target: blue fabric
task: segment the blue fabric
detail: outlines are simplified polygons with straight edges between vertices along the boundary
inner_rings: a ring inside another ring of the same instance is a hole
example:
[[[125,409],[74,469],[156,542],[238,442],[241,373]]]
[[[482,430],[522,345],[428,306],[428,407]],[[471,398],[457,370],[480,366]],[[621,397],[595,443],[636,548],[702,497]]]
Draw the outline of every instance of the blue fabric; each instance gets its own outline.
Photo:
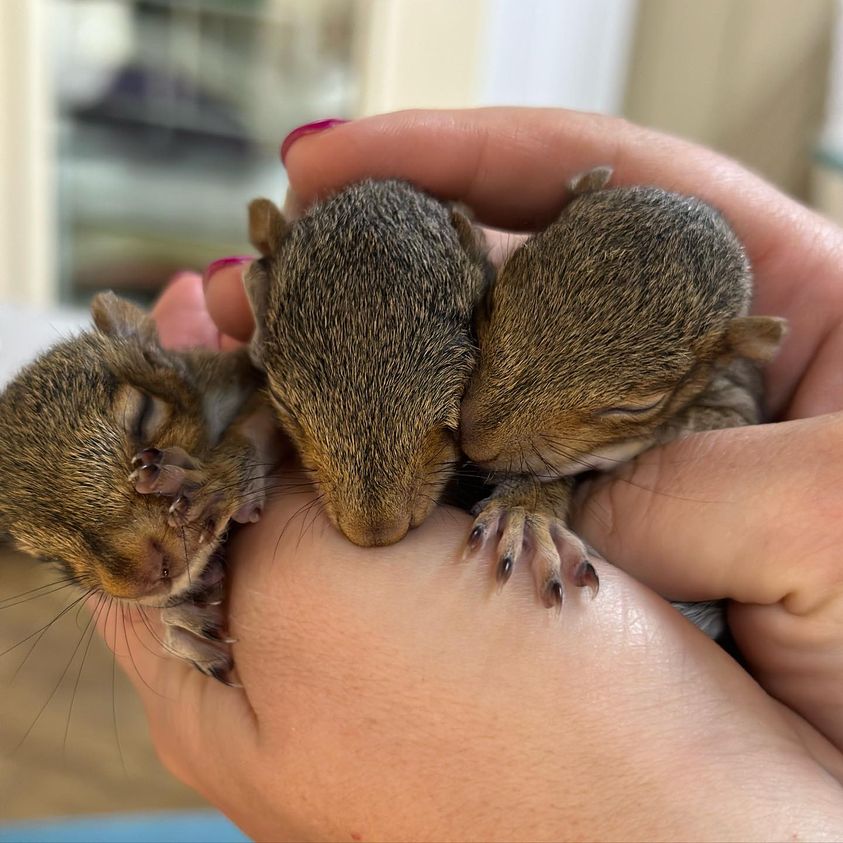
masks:
[[[210,812],[157,812],[145,814],[125,814],[105,815],[46,822],[31,822],[0,825],[0,843],[159,843],[249,843],[249,839],[221,814]]]

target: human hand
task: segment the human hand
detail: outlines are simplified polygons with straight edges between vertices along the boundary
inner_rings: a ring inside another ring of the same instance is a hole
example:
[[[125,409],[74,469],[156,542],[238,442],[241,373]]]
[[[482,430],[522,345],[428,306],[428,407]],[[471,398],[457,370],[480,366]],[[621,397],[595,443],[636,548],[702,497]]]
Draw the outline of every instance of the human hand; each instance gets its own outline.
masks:
[[[396,546],[367,550],[350,545],[320,514],[312,521],[313,495],[294,491],[275,497],[259,523],[239,532],[230,545],[229,628],[242,689],[229,688],[206,678],[180,660],[161,658],[147,618],[127,616],[128,629],[102,627],[145,704],[156,748],[169,769],[227,813],[247,834],[259,840],[767,839],[839,839],[843,810],[835,775],[843,778],[843,758],[820,736],[765,695],[727,656],[659,599],[618,570],[602,570],[599,603],[572,597],[561,616],[537,610],[530,574],[516,570],[507,590],[497,595],[484,567],[458,563],[469,517],[443,508]],[[155,308],[161,321],[181,313],[178,342],[207,321],[189,306],[199,278],[182,277]]]
[[[530,574],[518,570],[504,593],[495,594],[484,567],[457,563],[469,517],[441,509],[397,546],[366,550],[349,545],[321,516],[311,522],[308,495],[289,493],[275,498],[261,522],[240,532],[232,543],[229,616],[242,690],[227,688],[202,676],[179,660],[161,658],[141,616],[120,634],[105,632],[145,703],[156,747],[170,769],[214,802],[255,839],[783,839],[837,839],[843,822],[838,786],[827,771],[843,776],[841,755],[808,726],[770,700],[731,660],[660,600],[616,569],[603,570],[599,604],[572,598],[561,617],[536,610]],[[167,344],[218,344],[199,296],[199,276],[183,275],[166,291],[153,312]]]
[[[770,416],[787,423],[700,434],[645,454],[594,486],[581,502],[575,527],[600,553],[664,595],[683,601],[731,597],[730,625],[758,680],[842,747],[843,614],[841,565],[837,564],[843,497],[836,480],[843,465],[842,378],[839,361],[843,352],[843,236],[838,229],[735,164],[708,150],[607,117],[550,110],[489,109],[463,112],[408,112],[365,119],[300,138],[289,150],[286,161],[293,192],[302,205],[361,177],[404,177],[442,197],[465,201],[486,224],[519,230],[539,228],[554,218],[566,199],[566,185],[574,174],[604,163],[614,167],[614,184],[648,183],[699,196],[721,209],[747,247],[757,279],[754,312],[787,317],[791,333],[779,356],[766,372]],[[209,310],[223,332],[245,340],[252,327],[238,270],[213,275],[206,290]]]

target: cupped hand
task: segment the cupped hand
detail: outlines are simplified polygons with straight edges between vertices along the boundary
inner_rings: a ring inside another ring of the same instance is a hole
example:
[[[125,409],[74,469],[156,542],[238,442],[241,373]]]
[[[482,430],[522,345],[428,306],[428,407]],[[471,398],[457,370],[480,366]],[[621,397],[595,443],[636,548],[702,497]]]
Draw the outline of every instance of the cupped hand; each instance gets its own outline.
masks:
[[[230,546],[230,630],[242,689],[224,687],[175,659],[161,658],[144,617],[110,641],[145,703],[156,747],[170,769],[213,801],[254,838],[266,840],[463,839],[838,839],[843,825],[843,756],[803,720],[769,698],[737,665],[656,596],[617,569],[602,567],[600,597],[572,596],[561,615],[537,607],[530,572],[518,569],[505,590],[496,594],[487,566],[459,562],[469,517],[444,507],[392,548],[362,549],[351,545],[312,508],[313,496],[286,487],[283,476],[262,521],[238,532]],[[183,275],[165,292],[154,311],[164,339],[171,344],[215,343],[208,315],[197,302],[200,278]]]
[[[843,747],[843,569],[838,560],[843,528],[843,415],[843,235],[839,229],[730,160],[698,146],[609,117],[558,110],[502,109],[448,112],[412,111],[364,119],[300,138],[289,150],[286,160],[291,188],[301,206],[362,177],[403,177],[441,197],[466,202],[484,224],[520,231],[535,229],[551,221],[567,199],[566,185],[575,174],[604,163],[614,167],[613,184],[651,184],[701,197],[721,209],[747,247],[757,280],[753,312],[787,317],[791,329],[783,349],[766,373],[769,414],[778,424],[700,434],[648,453],[593,487],[581,503],[576,528],[604,556],[668,598],[686,600],[732,598],[729,623],[756,676],[765,687]],[[214,275],[206,290],[208,308],[222,331],[243,340],[253,327],[238,271]]]
[[[311,508],[314,497],[297,492],[275,496],[260,522],[239,532],[229,546],[229,626],[241,689],[225,687],[175,659],[160,658],[144,621],[117,636],[116,652],[144,701],[156,747],[168,767],[232,818],[251,837],[258,840],[703,840],[838,839],[843,828],[843,757],[817,733],[773,701],[735,663],[666,604],[618,570],[602,568],[600,598],[570,597],[561,616],[538,607],[529,571],[517,570],[505,590],[496,594],[485,565],[459,562],[469,518],[443,508],[396,546],[368,550],[353,546]]]

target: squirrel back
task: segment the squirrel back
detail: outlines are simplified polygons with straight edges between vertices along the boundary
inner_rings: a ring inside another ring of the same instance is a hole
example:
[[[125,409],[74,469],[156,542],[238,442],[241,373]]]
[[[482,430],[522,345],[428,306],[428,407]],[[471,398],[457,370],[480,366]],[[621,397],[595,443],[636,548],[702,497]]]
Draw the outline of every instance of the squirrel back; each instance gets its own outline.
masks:
[[[522,450],[524,466],[545,475],[551,468],[568,474],[595,466],[588,456],[603,450],[613,461],[629,458],[651,442],[654,431],[704,389],[716,370],[739,358],[763,363],[774,354],[783,335],[783,320],[748,316],[753,280],[744,248],[721,214],[703,201],[653,187],[603,188],[610,171],[601,167],[574,182],[574,196],[555,223],[529,239],[510,256],[498,274],[479,324],[480,361],[463,404],[463,447],[469,457],[489,467],[509,466]]]
[[[454,438],[459,419],[459,404],[475,360],[470,318],[487,282],[486,262],[477,238],[466,217],[401,181],[363,181],[314,206],[304,217],[288,224],[267,200],[256,200],[251,207],[251,238],[264,256],[249,272],[246,281],[258,325],[252,345],[253,358],[266,372],[279,419],[296,444],[305,466],[315,473],[329,518],[352,540],[362,545],[394,542],[426,516],[437,499],[457,454]]]

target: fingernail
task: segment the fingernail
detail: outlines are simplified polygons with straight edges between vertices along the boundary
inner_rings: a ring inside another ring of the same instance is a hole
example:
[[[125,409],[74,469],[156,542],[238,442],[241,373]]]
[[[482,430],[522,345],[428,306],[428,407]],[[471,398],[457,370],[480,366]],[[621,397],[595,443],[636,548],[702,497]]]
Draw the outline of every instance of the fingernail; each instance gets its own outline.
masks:
[[[284,163],[290,148],[299,138],[306,135],[319,133],[335,126],[350,122],[345,119],[331,118],[311,122],[295,128],[289,133],[283,141],[280,148],[280,155],[282,163]]]
[[[212,276],[224,267],[235,265],[240,265],[255,260],[254,256],[229,256],[213,261],[206,269],[203,275],[203,287],[207,285]]]

